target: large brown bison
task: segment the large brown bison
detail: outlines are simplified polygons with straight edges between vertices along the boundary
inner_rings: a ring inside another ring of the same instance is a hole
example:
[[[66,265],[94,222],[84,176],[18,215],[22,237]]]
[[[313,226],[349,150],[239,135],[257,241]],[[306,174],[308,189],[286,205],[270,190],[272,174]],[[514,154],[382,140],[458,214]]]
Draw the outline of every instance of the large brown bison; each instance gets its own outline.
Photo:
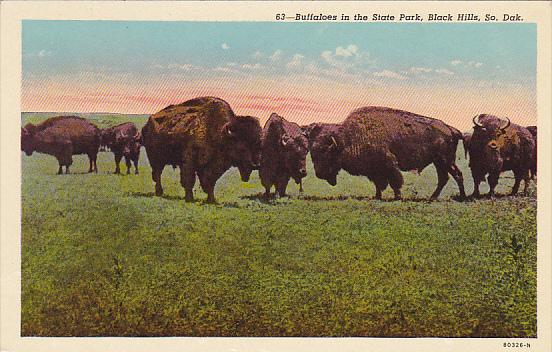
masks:
[[[537,175],[537,126],[526,126],[527,130],[532,134],[535,145],[534,152],[533,160],[531,165],[530,172],[531,179],[535,179]]]
[[[101,145],[109,148],[114,155],[116,168],[114,174],[120,174],[120,161],[124,156],[127,169],[127,174],[130,174],[131,160],[134,164],[135,170],[135,174],[139,174],[138,166],[141,144],[141,134],[133,122],[127,122],[112,127],[101,130]]]
[[[69,174],[69,167],[73,164],[72,155],[87,154],[89,158],[89,172],[97,172],[96,160],[100,143],[100,130],[93,124],[86,119],[74,116],[59,116],[50,118],[37,125],[29,123],[21,129],[21,150],[30,156],[34,151],[51,155],[57,158],[59,164],[58,175],[63,173],[62,167],[65,166],[65,173]]]
[[[207,194],[207,202],[215,202],[214,191],[215,183],[222,174],[232,166],[238,167],[242,181],[248,181],[252,170],[259,167],[261,148],[261,143],[260,139],[261,129],[258,118],[248,116],[236,116],[226,101],[213,97],[201,97],[176,105],[171,105],[151,116],[142,130],[143,140],[152,169],[152,177],[155,183],[156,195],[163,195],[161,175],[165,165],[180,166],[181,184],[185,189],[185,201],[193,201],[193,189],[197,174],[202,188]]]
[[[294,179],[296,183],[301,185],[301,181],[306,175],[306,156],[308,152],[308,141],[300,126],[295,123],[288,121],[274,112],[265,125],[262,131],[262,153],[259,174],[262,184],[265,188],[265,196],[269,197],[272,186],[275,186],[277,197],[282,197],[286,195],[286,190],[290,177]]]
[[[490,187],[489,196],[493,196],[501,172],[510,170],[514,172],[515,182],[510,195],[515,195],[518,191],[521,180],[525,181],[524,193],[527,192],[529,181],[529,172],[532,163],[535,145],[531,133],[524,127],[511,123],[509,119],[503,120],[493,115],[481,114],[473,118],[474,130],[469,149],[470,160],[469,164],[474,182],[473,197],[480,197],[479,184],[484,180],[486,175]]]
[[[436,166],[438,177],[438,184],[430,199],[437,198],[446,184],[449,172],[458,184],[460,197],[464,199],[465,195],[462,173],[455,163],[456,150],[458,142],[462,137],[461,132],[439,120],[396,109],[372,106],[360,108],[352,112],[342,124],[316,124],[308,126],[309,136],[309,145],[317,177],[327,180],[331,185],[335,185],[338,172],[343,169],[353,175],[367,176],[376,186],[376,199],[381,199],[382,192],[389,184],[394,191],[396,199],[400,199],[403,177],[400,171],[415,170],[420,171],[432,163]]]

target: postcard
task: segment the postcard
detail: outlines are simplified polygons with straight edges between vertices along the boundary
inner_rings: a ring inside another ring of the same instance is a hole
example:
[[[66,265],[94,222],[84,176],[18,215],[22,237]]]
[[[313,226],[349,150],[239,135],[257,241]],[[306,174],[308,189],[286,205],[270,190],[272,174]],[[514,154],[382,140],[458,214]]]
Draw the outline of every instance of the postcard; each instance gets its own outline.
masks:
[[[550,138],[551,128],[551,7],[545,2],[2,2],[1,127],[2,351],[82,350],[87,351],[205,350],[248,351],[323,350],[548,351],[551,346]]]

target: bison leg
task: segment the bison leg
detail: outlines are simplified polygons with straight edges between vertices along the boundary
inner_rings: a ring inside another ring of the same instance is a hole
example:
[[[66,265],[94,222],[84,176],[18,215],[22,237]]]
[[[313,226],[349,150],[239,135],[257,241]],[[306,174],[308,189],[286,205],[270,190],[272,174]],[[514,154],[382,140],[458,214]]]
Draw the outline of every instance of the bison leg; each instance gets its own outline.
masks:
[[[470,196],[474,198],[478,198],[480,197],[480,193],[479,188],[480,184],[484,179],[484,174],[472,168],[472,170],[471,168],[474,185],[474,189],[472,195]]]
[[[304,192],[303,188],[302,179],[299,183],[299,192],[302,193]]]
[[[402,174],[398,168],[393,168],[388,178],[389,185],[390,185],[394,192],[394,199],[396,200],[400,200],[401,198],[401,189],[404,182],[404,180]]]
[[[92,152],[88,154],[89,160],[89,173],[93,172],[97,173],[97,167],[96,163],[97,157],[97,150],[96,152]]]
[[[448,171],[446,167],[440,163],[436,163],[435,165],[436,167],[438,179],[438,184],[436,189],[433,193],[430,198],[430,200],[434,200],[438,198],[442,190],[448,181],[449,177],[448,175]]]
[[[131,162],[130,157],[125,155],[124,158],[125,158],[125,162],[127,169],[127,170],[126,174],[128,175],[130,174]]]
[[[156,196],[162,196],[163,194],[163,190],[161,182],[161,175],[163,170],[163,166],[153,165],[152,166],[152,178],[155,183],[155,192]]]
[[[120,174],[120,167],[119,165],[122,158],[122,154],[116,153],[115,154],[115,161],[116,167],[114,173],[116,174]]]
[[[526,171],[524,175],[524,192],[523,190],[524,195],[527,195],[528,193],[528,187],[531,180],[529,173],[529,171]]]
[[[59,168],[57,174],[60,175],[58,174],[63,174],[62,164],[60,162],[59,164]]]
[[[137,155],[134,159],[133,157],[133,162],[135,169],[135,174],[139,174],[138,165],[139,158]]]
[[[216,200],[214,194],[214,190],[216,179],[214,182],[212,179],[211,175],[207,172],[201,172],[198,174],[199,178],[200,184],[204,192],[207,193],[207,203],[216,203]]]
[[[495,187],[497,186],[500,173],[500,171],[494,171],[490,172],[487,178],[489,185],[490,189],[488,195],[491,198],[495,196]],[[513,194],[517,193],[517,189],[518,187],[519,189],[519,181],[516,179],[515,183],[517,183],[517,187],[514,184],[515,193],[513,189],[512,191],[512,195]]]
[[[463,176],[459,168],[453,163],[449,168],[449,172],[452,177],[453,177],[457,184],[459,189],[459,195],[461,199],[467,198],[466,197],[465,190],[463,180]]]
[[[380,177],[382,178],[377,178],[371,179],[371,180],[374,184],[376,188],[376,192],[375,197],[376,200],[381,200],[382,198],[382,192],[387,188],[388,184],[388,180],[386,178]]]
[[[191,166],[186,164],[180,164],[180,181],[182,186],[185,190],[185,202],[189,202],[193,201],[194,196],[193,195],[193,190],[196,180],[196,176],[195,172]]]
[[[286,195],[286,191],[289,180],[289,178],[285,177],[281,177],[276,183],[276,192],[277,196],[281,197],[285,197]]]

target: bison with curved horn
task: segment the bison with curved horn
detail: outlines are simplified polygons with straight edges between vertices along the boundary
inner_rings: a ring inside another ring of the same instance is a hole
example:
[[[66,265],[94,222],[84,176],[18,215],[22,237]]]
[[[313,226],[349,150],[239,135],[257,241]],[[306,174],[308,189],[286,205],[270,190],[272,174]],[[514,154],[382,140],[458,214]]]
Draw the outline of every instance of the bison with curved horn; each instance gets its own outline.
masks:
[[[69,174],[69,168],[73,162],[72,155],[87,154],[89,159],[89,168],[88,172],[97,172],[96,160],[100,144],[100,129],[87,120],[76,116],[59,116],[50,118],[37,125],[29,123],[21,129],[21,150],[30,156],[34,151],[51,155],[57,158],[59,164],[58,175],[63,173],[62,167],[65,166],[65,173]]]
[[[479,186],[486,176],[490,187],[489,196],[494,196],[496,187],[501,172],[512,170],[514,174],[515,182],[510,195],[517,194],[522,178],[524,182],[524,193],[526,193],[529,183],[529,174],[535,150],[535,145],[531,133],[524,127],[511,123],[510,119],[503,120],[496,116],[488,114],[480,114],[473,118],[474,128],[469,150],[470,159],[469,166],[472,172],[474,183],[473,197],[480,197]]]
[[[297,123],[290,122],[273,112],[262,130],[262,153],[259,174],[262,184],[265,188],[265,197],[269,197],[272,186],[275,186],[277,197],[282,197],[286,195],[286,189],[290,179],[293,178],[300,187],[300,191],[302,191],[302,180],[306,175],[306,156],[308,152],[308,141],[305,134]]]
[[[532,134],[535,145],[534,154],[530,170],[530,173],[531,179],[535,179],[537,175],[537,126],[526,126],[527,130]]]
[[[161,176],[164,166],[169,165],[180,168],[181,184],[185,189],[185,201],[193,201],[193,189],[197,174],[202,188],[207,194],[207,202],[215,202],[214,191],[215,184],[225,171],[234,166],[238,167],[242,181],[248,181],[252,170],[258,169],[261,151],[261,143],[260,139],[261,129],[259,121],[256,117],[235,115],[228,103],[221,99],[213,97],[199,97],[177,105],[171,105],[151,116],[142,130],[143,141],[151,166],[156,195],[163,195]]]
[[[462,136],[461,132],[439,120],[400,110],[383,107],[370,106],[357,109],[351,113],[342,124],[311,124],[306,129],[309,134],[309,146],[317,177],[327,180],[331,185],[335,185],[338,172],[343,169],[353,175],[367,176],[376,186],[376,199],[381,199],[383,191],[389,184],[394,191],[395,199],[400,199],[403,182],[401,171],[416,170],[421,171],[432,162],[436,166],[438,178],[438,184],[430,199],[437,199],[448,180],[448,174],[452,175],[459,188],[460,198],[464,198],[465,194],[462,174],[455,162],[457,145]]]
[[[135,169],[135,174],[139,174],[138,166],[141,144],[141,133],[137,128],[135,124],[131,122],[127,122],[108,128],[101,130],[101,145],[109,148],[114,155],[115,159],[115,174],[120,174],[120,161],[124,156],[127,169],[127,174],[130,174],[131,162],[133,162]]]

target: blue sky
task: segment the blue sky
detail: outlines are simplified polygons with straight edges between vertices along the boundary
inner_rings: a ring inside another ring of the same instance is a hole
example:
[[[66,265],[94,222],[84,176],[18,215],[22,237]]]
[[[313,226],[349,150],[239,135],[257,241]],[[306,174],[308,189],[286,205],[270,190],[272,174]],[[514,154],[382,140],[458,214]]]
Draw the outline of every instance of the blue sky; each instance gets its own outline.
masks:
[[[524,80],[534,78],[536,61],[536,26],[532,24],[412,24],[380,23],[309,23],[225,22],[132,22],[98,21],[23,21],[23,63],[25,72],[44,73],[63,73],[86,69],[107,69],[117,71],[146,72],[154,65],[189,64],[200,67],[216,67],[230,63],[255,65],[258,61],[254,56],[257,52],[267,57],[279,52],[283,61],[290,62],[295,54],[302,55],[302,61],[313,61],[322,66],[332,67],[332,57],[345,63],[354,59],[345,52],[336,54],[336,48],[354,46],[357,55],[365,55],[354,67],[369,71],[388,70],[394,72],[406,71],[414,67],[449,70],[478,78],[499,74],[505,79]],[[470,61],[474,65],[480,64],[477,70],[468,70]],[[321,56],[328,50],[334,55]],[[452,65],[459,60],[462,64]]]

